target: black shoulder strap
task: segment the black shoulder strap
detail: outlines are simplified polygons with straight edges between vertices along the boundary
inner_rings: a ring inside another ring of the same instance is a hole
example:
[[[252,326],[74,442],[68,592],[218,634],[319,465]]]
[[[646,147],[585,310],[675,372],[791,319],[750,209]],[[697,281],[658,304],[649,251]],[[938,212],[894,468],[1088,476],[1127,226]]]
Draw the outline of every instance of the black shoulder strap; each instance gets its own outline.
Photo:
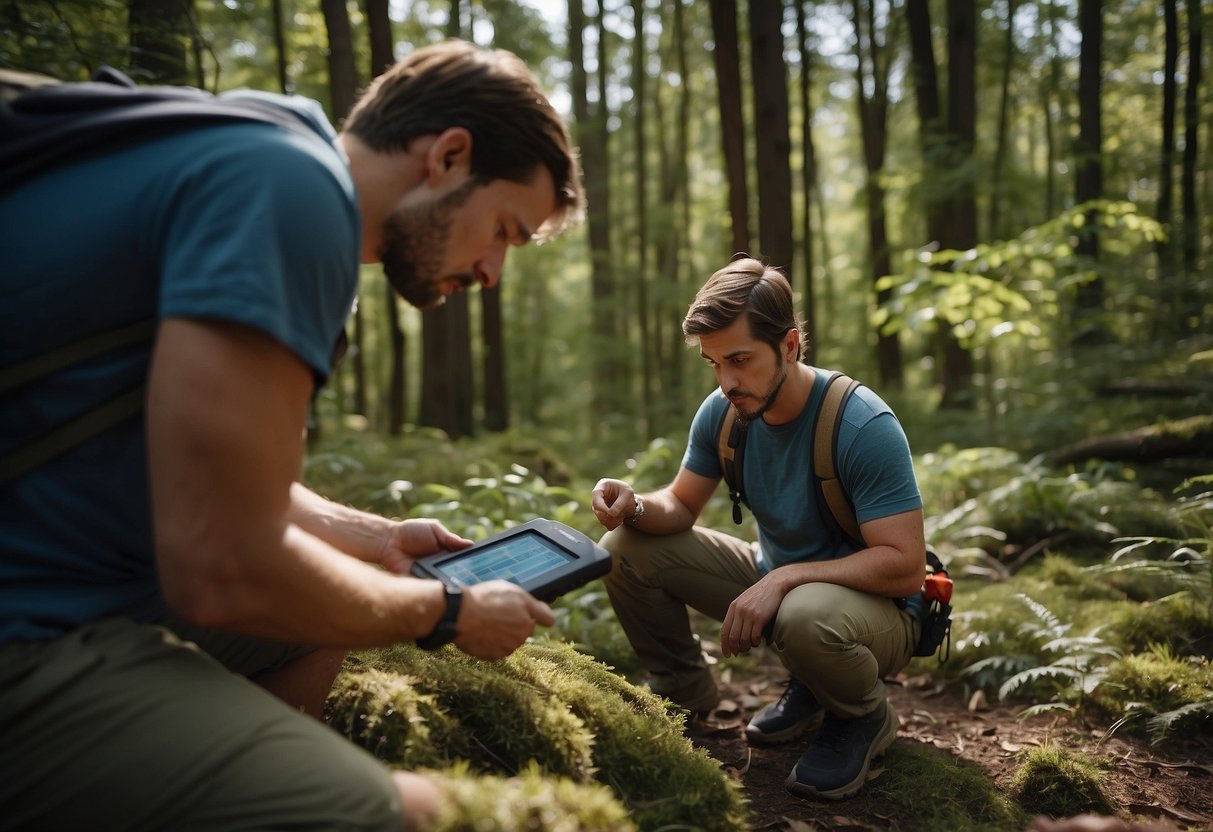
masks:
[[[58,165],[92,156],[118,147],[159,137],[189,126],[236,121],[254,121],[274,124],[288,129],[316,134],[300,116],[269,103],[247,98],[218,98],[204,91],[185,87],[137,87],[129,78],[112,68],[102,67],[90,82],[54,84],[29,89],[9,101],[0,102],[0,193]]]
[[[730,403],[722,419],[718,440],[718,455],[733,506],[732,514],[735,524],[740,525],[742,521],[741,504],[745,501],[742,483],[742,463],[747,427],[740,417],[735,406]]]
[[[843,411],[851,395],[861,384],[842,373],[833,373],[827,381],[825,393],[815,421],[813,456],[815,485],[819,495],[837,524],[848,537],[859,544],[863,544],[863,538],[849,498],[838,477],[836,460],[837,440]]]

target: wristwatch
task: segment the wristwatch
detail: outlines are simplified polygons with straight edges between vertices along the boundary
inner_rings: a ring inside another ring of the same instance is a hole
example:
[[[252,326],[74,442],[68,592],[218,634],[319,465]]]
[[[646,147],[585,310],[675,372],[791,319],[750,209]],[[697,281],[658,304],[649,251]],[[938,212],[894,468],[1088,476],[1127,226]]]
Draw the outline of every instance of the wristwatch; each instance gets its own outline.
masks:
[[[638,521],[645,515],[645,506],[642,497],[638,494],[634,494],[635,508],[633,514],[625,521],[630,525],[635,526]]]
[[[456,621],[462,602],[462,587],[457,584],[444,584],[445,596],[445,612],[430,633],[416,641],[417,646],[425,650],[434,650],[454,640],[457,636]]]

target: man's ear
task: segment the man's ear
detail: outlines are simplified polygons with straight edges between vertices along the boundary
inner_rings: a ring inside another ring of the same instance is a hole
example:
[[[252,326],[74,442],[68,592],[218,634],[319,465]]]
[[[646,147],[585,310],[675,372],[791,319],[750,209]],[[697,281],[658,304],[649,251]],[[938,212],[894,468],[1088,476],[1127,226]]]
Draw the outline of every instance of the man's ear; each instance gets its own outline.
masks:
[[[427,177],[431,185],[436,185],[449,174],[461,172],[470,173],[472,142],[471,133],[464,127],[451,127],[440,133],[426,151],[426,161]]]
[[[784,358],[788,361],[793,363],[799,360],[801,331],[796,327],[792,327],[787,332],[783,343],[785,351]]]

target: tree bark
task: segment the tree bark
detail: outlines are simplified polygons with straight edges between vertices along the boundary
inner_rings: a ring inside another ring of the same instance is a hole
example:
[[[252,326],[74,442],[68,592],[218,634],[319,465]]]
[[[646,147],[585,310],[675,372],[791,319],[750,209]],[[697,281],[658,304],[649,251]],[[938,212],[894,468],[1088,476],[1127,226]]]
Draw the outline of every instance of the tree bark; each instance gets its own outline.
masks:
[[[387,427],[389,435],[400,435],[407,415],[405,358],[407,347],[406,336],[400,321],[399,300],[391,286],[385,282],[385,305],[390,353],[389,374],[387,388]],[[394,63],[393,40],[388,0],[365,0],[365,10],[370,47],[372,76],[376,77]],[[357,349],[354,362],[356,392],[355,401],[360,413],[367,415],[366,373],[363,355],[364,344],[361,307],[358,308],[356,324]]]
[[[783,0],[749,3],[755,146],[759,202],[759,247],[764,260],[781,271],[791,281],[793,277],[792,188],[787,78],[782,30]]]
[[[1076,204],[1082,204],[1102,197],[1102,165],[1101,161],[1102,127],[1101,111],[1102,7],[1100,0],[1079,0],[1079,17],[1081,39],[1079,89],[1079,134],[1075,155],[1076,174],[1075,189]],[[1076,342],[1095,342],[1104,340],[1105,330],[1101,317],[1104,294],[1102,279],[1096,270],[1091,280],[1079,285],[1075,302],[1075,330],[1072,336]],[[1095,228],[1098,221],[1097,212],[1091,211],[1080,233],[1076,253],[1089,259],[1093,267],[1099,256],[1099,240]]]
[[[287,71],[287,52],[284,21],[283,16],[282,0],[272,0],[271,7],[273,19],[273,28],[275,48],[275,64],[280,91],[284,94],[289,94],[289,81]]]
[[[731,253],[750,252],[751,244],[745,139],[740,72],[736,4],[735,0],[711,0],[710,9],[714,44],[713,57],[718,89],[722,145],[728,185],[728,208],[731,225]]]
[[[814,256],[812,212],[816,182],[816,157],[812,133],[813,117],[811,94],[811,77],[812,55],[808,45],[804,0],[793,0],[796,12],[798,43],[801,72],[798,86],[801,116],[801,142],[802,156],[801,179],[802,204],[801,227],[802,255],[804,278],[803,287],[803,323],[807,336],[804,343],[802,360],[809,365],[816,363],[818,334],[816,323],[817,318],[816,291],[814,276]]]
[[[187,40],[189,35],[192,0],[130,0],[128,22],[131,73],[138,81],[170,85],[182,85],[188,83],[187,54]]]
[[[1049,464],[1057,466],[1084,462],[1092,458],[1110,461],[1153,461],[1175,458],[1213,458],[1213,415],[1199,415],[1171,423],[1152,425],[1116,435],[1092,438],[1055,451],[1048,455]]]
[[[1002,205],[1004,186],[1004,173],[1007,143],[1007,135],[1010,106],[1010,84],[1015,55],[1014,40],[1015,27],[1014,23],[1017,9],[1017,0],[1007,0],[1007,16],[1003,57],[1004,61],[1000,89],[1000,99],[995,154],[992,162],[988,226],[986,239],[993,240],[1004,239],[1007,235],[1002,226]]]
[[[1187,83],[1185,89],[1185,140],[1181,178],[1183,223],[1182,251],[1184,270],[1188,276],[1195,275],[1200,249],[1200,232],[1196,196],[1196,176],[1198,152],[1199,117],[1199,90],[1202,73],[1202,3],[1198,0],[1189,0],[1187,5],[1189,38]]]
[[[868,234],[871,260],[870,271],[873,284],[892,271],[886,224],[885,192],[880,179],[886,156],[888,98],[887,91],[888,75],[887,44],[881,44],[872,0],[853,0],[857,91],[856,95],[864,154]],[[876,351],[878,377],[885,389],[900,389],[904,383],[900,344],[897,334],[878,333]],[[892,296],[889,289],[874,290],[877,304],[883,304]]]
[[[326,26],[328,41],[328,58],[330,101],[330,116],[334,124],[340,124],[353,106],[359,81],[356,68],[349,15],[344,0],[321,0],[321,7]]]
[[[1159,267],[1164,280],[1171,276],[1175,265],[1173,255],[1176,249],[1174,242],[1173,189],[1174,179],[1176,114],[1176,73],[1178,65],[1178,27],[1177,0],[1163,0],[1164,22],[1164,61],[1161,122],[1162,126],[1162,141],[1160,157],[1159,190],[1156,212],[1156,218],[1166,231],[1167,236],[1156,244]],[[1177,310],[1171,309],[1172,314]]]

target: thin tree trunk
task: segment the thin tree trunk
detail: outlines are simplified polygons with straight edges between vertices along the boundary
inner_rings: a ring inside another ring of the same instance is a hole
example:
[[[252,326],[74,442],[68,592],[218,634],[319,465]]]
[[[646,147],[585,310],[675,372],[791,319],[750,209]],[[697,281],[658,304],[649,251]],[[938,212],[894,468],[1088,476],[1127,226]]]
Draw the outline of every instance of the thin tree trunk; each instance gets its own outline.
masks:
[[[1010,82],[1013,68],[1015,52],[1014,45],[1014,24],[1017,8],[1017,0],[1007,0],[1007,16],[1004,51],[1004,61],[1001,81],[999,110],[995,152],[992,165],[988,226],[986,238],[992,240],[1003,239],[1006,235],[1002,225],[1001,213],[1004,185],[1004,175],[1010,102]]]
[[[638,379],[643,407],[644,433],[647,437],[653,435],[655,423],[654,405],[655,399],[651,388],[654,381],[652,359],[657,348],[652,337],[649,315],[648,284],[648,241],[646,132],[646,117],[645,113],[647,89],[645,64],[646,56],[644,29],[644,0],[632,0],[634,38],[632,53],[632,90],[634,105],[633,138],[633,172],[634,208],[636,225],[635,244],[637,256],[637,268],[635,282],[637,297],[637,315],[640,332],[640,370]]]
[[[866,174],[865,179],[871,279],[874,287],[878,280],[892,271],[886,224],[885,192],[880,180],[886,155],[888,98],[887,93],[888,69],[887,56],[878,34],[873,0],[853,0],[857,90],[856,99],[859,111]],[[900,389],[903,383],[900,343],[896,333],[878,333],[876,351],[877,371],[883,389]],[[876,304],[884,304],[891,296],[890,289],[874,289]]]
[[[1079,92],[1079,136],[1075,154],[1076,173],[1075,194],[1077,205],[1102,198],[1102,174],[1101,153],[1102,135],[1101,112],[1102,6],[1100,0],[1080,0],[1079,9],[1081,37]],[[1106,334],[1101,317],[1104,295],[1103,280],[1096,269],[1091,280],[1079,285],[1075,305],[1075,324],[1074,339],[1081,342],[1102,341]],[[1093,266],[1099,256],[1099,242],[1095,227],[1098,221],[1097,212],[1091,211],[1079,236],[1076,252],[1090,260]]]
[[[406,396],[405,359],[407,347],[406,336],[400,322],[399,300],[391,285],[385,282],[385,308],[391,356],[387,388],[387,427],[389,435],[400,435],[406,418]],[[370,47],[372,76],[376,77],[394,63],[392,34],[388,0],[365,0],[365,10]],[[359,413],[367,415],[367,400],[363,314],[360,303],[356,311],[355,332],[357,348],[354,361],[355,383],[355,405]]]
[[[750,252],[751,240],[744,128],[736,6],[735,0],[711,0],[710,7],[714,45],[713,57],[718,88],[722,145],[728,184],[728,206],[731,223],[731,253]]]
[[[181,85],[188,82],[187,43],[192,0],[130,0],[128,19],[130,65],[136,80],[158,84]]]
[[[1185,89],[1185,140],[1181,178],[1183,225],[1182,249],[1184,270],[1190,277],[1196,273],[1200,251],[1200,232],[1196,196],[1196,175],[1198,151],[1199,111],[1199,90],[1202,74],[1202,9],[1200,0],[1188,0],[1188,62],[1187,83]]]
[[[811,365],[816,362],[818,336],[816,324],[817,315],[814,279],[814,259],[812,221],[813,194],[816,181],[816,159],[812,133],[813,115],[811,96],[811,73],[812,57],[808,44],[804,0],[793,0],[796,11],[798,46],[801,70],[798,87],[802,121],[801,128],[802,165],[801,172],[802,209],[801,220],[802,255],[804,276],[803,289],[803,323],[808,334],[803,351],[803,361]]]
[[[1166,238],[1158,241],[1156,248],[1161,273],[1165,279],[1173,272],[1175,245],[1173,205],[1177,84],[1176,77],[1179,50],[1177,0],[1163,0],[1164,20],[1164,66],[1162,112],[1162,143],[1160,156],[1159,193],[1155,217],[1167,232]]]
[[[282,0],[272,0],[271,9],[272,9],[275,50],[275,61],[280,91],[285,94],[289,93],[289,87],[287,71],[287,51],[283,15]]]
[[[340,124],[353,106],[358,86],[358,78],[353,47],[350,19],[344,0],[321,0],[321,7],[325,21],[328,39],[328,58],[330,101],[330,115],[334,124]]]
[[[793,280],[792,181],[790,163],[790,134],[787,77],[782,30],[783,0],[749,3],[755,146],[759,201],[759,238],[762,257],[771,265],[782,271],[789,280]]]

